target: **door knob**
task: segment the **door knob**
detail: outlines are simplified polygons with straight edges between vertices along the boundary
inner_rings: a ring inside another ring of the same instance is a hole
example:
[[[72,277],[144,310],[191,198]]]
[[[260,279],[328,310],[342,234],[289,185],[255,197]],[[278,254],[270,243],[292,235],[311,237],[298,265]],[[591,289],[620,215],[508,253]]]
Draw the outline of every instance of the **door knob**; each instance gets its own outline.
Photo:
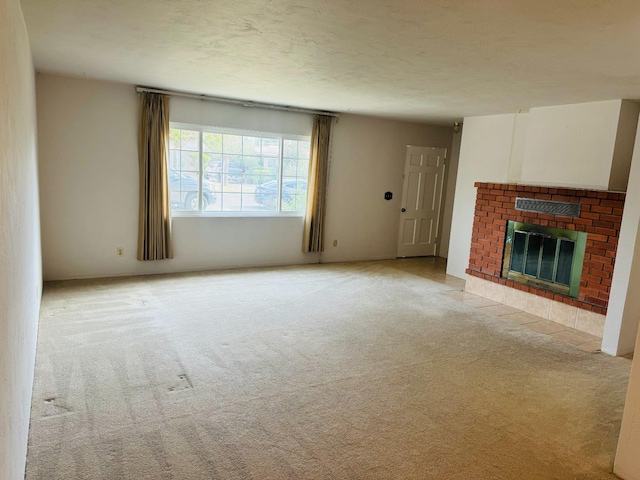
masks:
[[[406,208],[402,208],[401,211],[401,212],[405,213],[403,212],[406,212]]]

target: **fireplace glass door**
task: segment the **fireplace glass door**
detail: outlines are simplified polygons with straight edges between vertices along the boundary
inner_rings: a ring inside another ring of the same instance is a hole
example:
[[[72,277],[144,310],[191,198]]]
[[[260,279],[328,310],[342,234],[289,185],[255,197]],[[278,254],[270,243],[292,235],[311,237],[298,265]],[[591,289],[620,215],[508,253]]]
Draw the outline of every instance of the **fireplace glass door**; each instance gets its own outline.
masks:
[[[507,232],[502,276],[524,283],[570,296],[577,297],[586,241],[586,233],[545,227],[515,222],[509,222]]]

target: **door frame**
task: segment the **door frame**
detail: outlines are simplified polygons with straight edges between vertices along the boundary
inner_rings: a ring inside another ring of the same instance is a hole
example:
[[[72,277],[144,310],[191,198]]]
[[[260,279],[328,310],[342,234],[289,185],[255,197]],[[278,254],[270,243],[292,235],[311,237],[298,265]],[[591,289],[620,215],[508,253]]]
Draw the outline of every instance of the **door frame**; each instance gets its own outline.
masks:
[[[403,255],[399,255],[401,238],[401,226],[403,210],[405,209],[407,200],[407,194],[406,190],[408,186],[408,180],[407,176],[409,172],[408,155],[410,148],[415,148],[427,150],[443,150],[443,158],[441,166],[442,170],[441,178],[438,179],[439,194],[436,220],[435,243],[433,254],[424,256],[437,256],[440,246],[442,227],[442,221],[444,205],[446,181],[448,174],[448,161],[449,147],[436,147],[407,144],[405,148],[405,157],[402,181],[402,190],[400,206],[401,211],[398,223],[398,231],[396,243],[396,258],[409,258],[412,256]]]

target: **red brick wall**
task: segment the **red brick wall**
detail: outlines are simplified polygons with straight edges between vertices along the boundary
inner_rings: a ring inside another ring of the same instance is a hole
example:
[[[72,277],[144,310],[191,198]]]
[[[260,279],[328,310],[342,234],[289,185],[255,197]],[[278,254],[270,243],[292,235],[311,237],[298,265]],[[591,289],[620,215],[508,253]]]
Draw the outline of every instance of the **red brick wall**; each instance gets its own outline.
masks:
[[[477,182],[477,194],[469,266],[465,273],[598,313],[606,315],[625,197],[624,193],[563,188],[485,183]],[[508,220],[544,226],[586,232],[587,240],[581,282],[577,299],[522,284],[501,277],[503,254]],[[518,211],[514,209],[516,197],[581,203],[581,212],[579,218]]]

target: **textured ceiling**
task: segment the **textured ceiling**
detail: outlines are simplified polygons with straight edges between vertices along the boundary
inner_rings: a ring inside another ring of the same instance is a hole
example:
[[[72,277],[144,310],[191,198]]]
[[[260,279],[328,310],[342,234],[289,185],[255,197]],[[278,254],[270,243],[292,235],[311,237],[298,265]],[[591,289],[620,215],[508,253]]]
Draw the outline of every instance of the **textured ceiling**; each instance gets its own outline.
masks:
[[[55,0],[21,0],[37,70],[279,104],[433,122],[451,122],[465,116],[523,111],[535,106],[575,103],[617,98],[640,99],[640,2],[636,0],[447,0]]]

